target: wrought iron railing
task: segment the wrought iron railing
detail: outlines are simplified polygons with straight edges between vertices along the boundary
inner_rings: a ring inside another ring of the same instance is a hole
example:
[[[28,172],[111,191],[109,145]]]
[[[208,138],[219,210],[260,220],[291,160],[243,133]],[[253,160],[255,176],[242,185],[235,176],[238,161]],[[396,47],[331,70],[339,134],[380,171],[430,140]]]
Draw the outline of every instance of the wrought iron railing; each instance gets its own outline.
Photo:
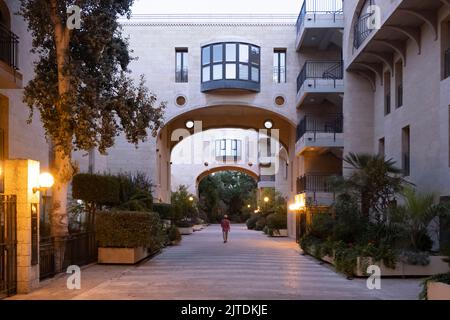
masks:
[[[359,49],[360,47],[375,29],[371,24],[373,17],[375,13],[367,13],[362,15],[361,15],[357,22],[355,23],[354,28],[354,47],[355,49]]]
[[[188,81],[188,68],[186,67],[182,68],[184,69],[178,70],[176,72],[176,82],[179,83],[187,83]]]
[[[0,298],[12,295],[16,293],[17,279],[17,268],[16,264],[17,248],[16,224],[17,218],[17,200],[15,196],[5,195],[0,194]]]
[[[259,182],[274,182],[276,179],[275,175],[261,175],[259,179]]]
[[[335,22],[338,16],[343,14],[343,0],[304,0],[302,8],[298,17],[296,25],[297,25],[297,33],[299,33],[301,29],[304,24],[305,20],[307,14],[312,14],[315,21],[318,15],[323,15],[327,14],[329,15],[333,15],[333,21]]]
[[[7,64],[15,70],[18,70],[18,51],[19,37],[12,32],[6,27],[0,24],[0,60]]]
[[[334,138],[336,141],[336,135],[339,133],[343,133],[343,114],[331,114],[324,117],[319,118],[314,116],[305,116],[300,122],[297,127],[297,141],[299,141],[305,134],[309,132],[314,133],[314,141],[316,141],[316,134],[321,133],[334,133]]]
[[[445,62],[445,69],[444,73],[445,77],[446,78],[450,77],[450,49],[448,49],[445,53],[445,58],[444,56]]]
[[[335,88],[337,84],[337,80],[343,80],[343,61],[306,61],[297,79],[297,92],[299,92],[306,80],[314,80],[314,88],[316,85],[317,80],[333,80]]]
[[[65,270],[68,266],[73,265],[81,266],[98,261],[97,260],[97,244],[94,232],[83,232],[85,233],[72,234],[64,239],[56,239],[52,237],[44,238],[40,239],[40,279],[45,279]],[[61,261],[56,261],[58,255],[56,251],[56,247],[64,247],[64,254]],[[56,269],[58,265],[62,269],[60,270]]]
[[[330,180],[333,176],[331,175],[309,174],[297,178],[297,194],[308,192],[333,192],[333,189]]]

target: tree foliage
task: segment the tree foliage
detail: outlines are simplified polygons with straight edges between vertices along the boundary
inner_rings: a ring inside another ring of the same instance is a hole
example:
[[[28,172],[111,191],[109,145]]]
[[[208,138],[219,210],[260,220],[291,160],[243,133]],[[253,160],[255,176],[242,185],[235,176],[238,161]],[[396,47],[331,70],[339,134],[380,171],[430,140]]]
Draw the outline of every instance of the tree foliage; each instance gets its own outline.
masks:
[[[133,0],[21,0],[20,14],[24,17],[33,36],[33,52],[38,58],[35,64],[35,76],[25,88],[24,102],[33,110],[38,110],[47,135],[58,149],[69,155],[74,150],[88,150],[96,148],[103,153],[114,144],[115,137],[123,132],[129,142],[136,144],[146,139],[149,128],[154,136],[162,124],[164,104],[155,107],[157,97],[145,87],[145,81],[143,77],[137,83],[130,78],[128,66],[132,59],[127,41],[123,36],[117,17],[129,15]],[[69,30],[65,24],[68,18],[67,8],[72,5],[78,5],[82,10],[81,29]]]

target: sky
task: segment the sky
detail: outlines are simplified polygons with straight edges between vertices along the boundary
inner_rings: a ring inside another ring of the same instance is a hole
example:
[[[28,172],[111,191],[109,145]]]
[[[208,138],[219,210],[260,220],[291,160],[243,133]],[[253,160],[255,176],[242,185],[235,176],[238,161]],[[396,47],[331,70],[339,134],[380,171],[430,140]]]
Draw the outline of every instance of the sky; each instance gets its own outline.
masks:
[[[298,14],[301,8],[302,0],[215,0],[136,0],[133,9],[133,14],[169,14],[192,13],[210,14],[225,13],[240,13],[251,14],[255,13],[292,14]]]

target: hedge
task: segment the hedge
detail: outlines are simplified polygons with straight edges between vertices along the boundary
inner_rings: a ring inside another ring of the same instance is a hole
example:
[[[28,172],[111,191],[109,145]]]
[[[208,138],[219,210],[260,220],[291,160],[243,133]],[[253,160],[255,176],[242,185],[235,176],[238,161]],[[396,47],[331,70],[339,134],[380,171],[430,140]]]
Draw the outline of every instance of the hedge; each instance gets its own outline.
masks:
[[[268,228],[272,230],[278,230],[287,229],[287,215],[281,214],[272,214],[268,216],[266,221],[267,223]]]
[[[128,248],[143,247],[147,247],[152,251],[161,248],[162,239],[162,229],[158,213],[142,212],[118,211],[109,211],[107,212],[98,212],[96,219],[96,236],[100,247]]]
[[[153,203],[153,211],[158,213],[161,219],[166,220],[172,220],[174,217],[174,209],[173,205],[165,203]]]
[[[120,203],[120,182],[116,177],[110,176],[91,174],[78,174],[73,177],[72,186],[72,197],[89,203],[93,203],[101,205],[114,205]]]

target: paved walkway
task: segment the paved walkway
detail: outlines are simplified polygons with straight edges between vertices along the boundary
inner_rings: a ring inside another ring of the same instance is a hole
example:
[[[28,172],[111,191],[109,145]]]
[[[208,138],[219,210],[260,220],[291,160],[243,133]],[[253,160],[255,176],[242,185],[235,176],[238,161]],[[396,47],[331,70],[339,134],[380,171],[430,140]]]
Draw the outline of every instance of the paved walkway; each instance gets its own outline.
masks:
[[[246,230],[245,225],[233,225],[229,243],[225,244],[221,240],[221,233],[218,226],[212,226],[202,231],[184,237],[181,245],[165,249],[161,254],[137,266],[107,266],[95,265],[82,269],[82,289],[73,291],[66,289],[66,274],[42,283],[42,288],[26,296],[16,296],[12,299],[228,299],[232,300],[247,299],[263,300],[268,299],[416,299],[420,290],[420,279],[382,279],[382,290],[368,290],[364,279],[347,280],[343,275],[335,273],[328,265],[321,265],[313,258],[301,255],[296,244],[290,239],[278,239],[268,238],[260,232]]]

